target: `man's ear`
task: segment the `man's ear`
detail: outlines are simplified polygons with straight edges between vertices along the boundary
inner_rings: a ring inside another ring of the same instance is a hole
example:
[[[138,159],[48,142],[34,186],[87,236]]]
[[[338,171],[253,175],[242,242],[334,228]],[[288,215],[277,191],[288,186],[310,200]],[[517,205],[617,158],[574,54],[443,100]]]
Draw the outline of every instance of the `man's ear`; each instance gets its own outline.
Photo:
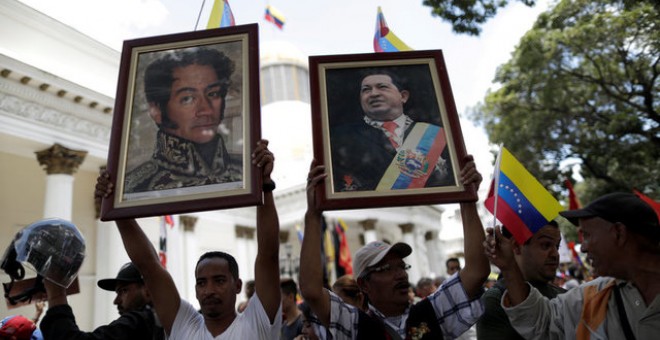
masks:
[[[514,240],[513,239],[511,243],[512,245],[512,249],[515,255],[521,255],[522,251],[522,246],[518,244],[519,243]]]
[[[234,282],[236,282],[236,294],[240,294],[242,290],[243,284],[243,283],[241,279],[238,279]]]
[[[408,100],[410,95],[408,91],[407,90],[403,90],[401,91],[400,91],[402,98],[402,103],[405,104]]]
[[[149,115],[154,121],[157,125],[161,125],[162,121],[162,112],[159,106],[155,104],[151,103],[150,102],[148,111]]]
[[[627,226],[620,222],[616,222],[613,227],[613,231],[615,234],[615,242],[619,245],[623,245],[626,243],[628,236],[628,231]]]

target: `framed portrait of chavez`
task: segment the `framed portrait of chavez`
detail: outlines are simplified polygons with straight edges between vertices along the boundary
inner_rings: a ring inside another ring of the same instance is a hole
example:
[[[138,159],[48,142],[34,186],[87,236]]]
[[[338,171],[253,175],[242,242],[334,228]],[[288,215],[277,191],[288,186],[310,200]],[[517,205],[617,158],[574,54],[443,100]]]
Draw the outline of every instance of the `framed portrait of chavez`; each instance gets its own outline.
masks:
[[[312,127],[315,160],[325,165],[328,176],[317,200],[320,207],[327,210],[449,203],[477,200],[476,188],[463,186],[460,181],[460,171],[466,150],[441,49],[405,52],[318,56],[309,57],[312,98]]]
[[[258,24],[245,25],[136,39],[124,41],[122,52],[107,168],[114,186],[112,196],[103,200],[101,208],[101,220],[109,220],[164,215],[262,204],[261,178],[256,167],[251,164],[251,153],[260,137]]]

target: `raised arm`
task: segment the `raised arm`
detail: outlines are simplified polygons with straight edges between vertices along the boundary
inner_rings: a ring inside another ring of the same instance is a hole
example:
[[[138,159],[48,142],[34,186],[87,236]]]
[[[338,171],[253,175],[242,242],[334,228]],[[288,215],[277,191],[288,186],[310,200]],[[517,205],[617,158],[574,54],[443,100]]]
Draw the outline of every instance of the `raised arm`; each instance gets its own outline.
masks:
[[[530,290],[529,286],[524,279],[523,275],[514,258],[512,244],[514,241],[503,236],[501,232],[501,226],[496,229],[487,228],[487,236],[485,241],[483,242],[485,253],[492,263],[497,266],[500,270],[504,279],[507,289],[507,299],[505,299],[507,307],[515,306],[522,302],[528,297]]]
[[[484,254],[483,245],[485,238],[483,226],[477,211],[476,202],[460,203],[463,224],[464,238],[465,265],[459,274],[464,287],[469,297],[475,297],[481,292],[482,286],[490,273],[490,267],[488,259]],[[461,181],[464,186],[474,185],[477,190],[483,178],[477,170],[472,156],[468,155],[465,159],[466,163],[461,171]]]
[[[281,301],[279,279],[279,221],[271,188],[263,191],[264,199],[264,204],[257,207],[257,254],[255,264],[255,290],[271,322],[274,322]],[[270,176],[273,169],[274,156],[267,148],[268,140],[260,140],[252,155],[252,161],[261,171],[265,189],[274,183]]]
[[[321,255],[321,225],[322,211],[316,207],[316,189],[323,184],[326,175],[324,166],[317,165],[316,161],[312,161],[310,170],[307,181],[307,210],[305,216],[305,226],[300,258],[305,260],[301,261],[299,284],[302,296],[309,305],[318,318],[322,325],[328,328],[330,319],[330,296],[327,290],[323,289],[323,267]]]
[[[155,310],[164,329],[169,335],[175,319],[181,300],[172,277],[161,264],[155,249],[150,241],[144,232],[134,219],[124,219],[116,221],[126,252],[131,260],[142,274],[145,284],[151,295]],[[104,172],[99,177],[97,181],[96,194],[106,198],[112,193],[113,186],[108,173]]]

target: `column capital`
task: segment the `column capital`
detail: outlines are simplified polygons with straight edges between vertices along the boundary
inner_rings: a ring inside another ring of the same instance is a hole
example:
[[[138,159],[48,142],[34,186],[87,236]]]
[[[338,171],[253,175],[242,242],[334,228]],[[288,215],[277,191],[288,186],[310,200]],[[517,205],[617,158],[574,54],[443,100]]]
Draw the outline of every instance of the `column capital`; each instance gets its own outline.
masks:
[[[247,226],[236,225],[235,228],[236,237],[248,239],[253,239],[254,237],[255,229]]]
[[[365,231],[374,230],[375,230],[377,219],[367,219],[357,222],[362,226]]]
[[[48,175],[57,174],[62,174],[73,175],[84,160],[85,156],[87,155],[87,151],[69,149],[59,144],[55,143],[50,148],[35,152],[40,165],[43,165]]]
[[[195,226],[198,219],[197,217],[189,215],[181,215],[180,214],[179,219],[180,222],[183,227],[184,232],[194,232]]]
[[[403,224],[400,224],[398,225],[400,229],[401,229],[403,234],[412,233],[414,228],[414,224],[412,223],[407,223]]]

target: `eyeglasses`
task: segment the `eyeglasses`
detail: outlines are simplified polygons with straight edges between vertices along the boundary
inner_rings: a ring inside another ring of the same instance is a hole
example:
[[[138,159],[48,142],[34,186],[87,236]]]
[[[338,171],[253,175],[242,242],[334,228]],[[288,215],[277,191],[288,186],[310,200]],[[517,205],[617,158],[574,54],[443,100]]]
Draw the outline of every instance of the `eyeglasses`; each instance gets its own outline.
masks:
[[[402,262],[402,263],[395,264],[393,265],[388,263],[380,266],[369,268],[366,272],[364,276],[366,276],[372,273],[392,273],[398,271],[396,270],[401,270],[406,271],[410,269],[411,265]]]

